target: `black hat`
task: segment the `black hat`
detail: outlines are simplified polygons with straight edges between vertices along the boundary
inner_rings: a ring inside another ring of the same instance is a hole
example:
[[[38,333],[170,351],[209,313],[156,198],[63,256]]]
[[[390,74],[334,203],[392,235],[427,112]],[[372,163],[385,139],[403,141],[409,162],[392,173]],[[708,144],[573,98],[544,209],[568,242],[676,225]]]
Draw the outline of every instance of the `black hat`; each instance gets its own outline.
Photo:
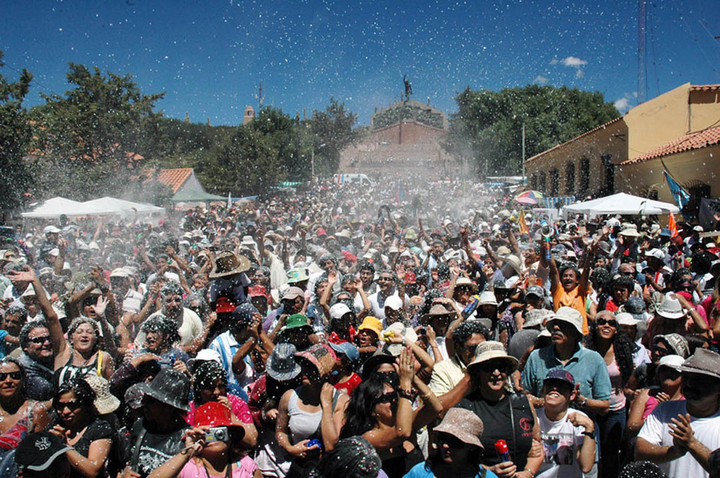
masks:
[[[382,364],[394,364],[396,361],[396,357],[380,350],[379,348],[375,353],[364,362],[362,369],[362,379],[367,380],[372,374],[376,372],[377,368]]]
[[[52,465],[56,458],[72,448],[66,444],[57,436],[47,431],[28,434],[20,443],[17,448],[15,454],[15,461],[20,468],[36,471],[41,471],[45,470]]]
[[[173,369],[163,369],[158,374],[149,384],[143,383],[140,388],[146,396],[149,396],[161,402],[183,411],[191,411],[188,402],[188,398],[190,390],[190,381],[187,376],[183,373]]]

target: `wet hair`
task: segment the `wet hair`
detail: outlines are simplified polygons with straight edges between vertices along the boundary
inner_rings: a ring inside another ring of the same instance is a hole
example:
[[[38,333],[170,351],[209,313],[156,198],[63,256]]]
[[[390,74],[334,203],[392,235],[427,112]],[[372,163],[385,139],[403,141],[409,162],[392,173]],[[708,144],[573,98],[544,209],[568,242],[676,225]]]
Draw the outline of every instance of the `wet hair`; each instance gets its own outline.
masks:
[[[580,281],[581,274],[579,270],[576,265],[573,264],[568,262],[565,262],[561,267],[559,271],[559,272],[561,279],[566,271],[570,270],[574,271],[576,279],[576,280]]]
[[[99,342],[101,335],[100,329],[99,325],[97,321],[91,318],[84,316],[79,316],[73,320],[70,324],[68,328],[67,333],[69,339],[81,324],[89,324],[92,328],[95,334],[96,340],[94,347],[96,350],[99,346]]]
[[[182,304],[184,308],[189,308],[190,304],[195,301],[200,301],[200,310],[198,314],[203,321],[209,315],[210,311],[209,306],[207,302],[203,296],[197,293],[191,293],[183,300]]]
[[[314,288],[314,292],[316,296],[319,300],[320,295],[319,294],[319,288],[324,284],[328,284],[329,282],[327,275],[328,274],[323,274],[316,282]]]
[[[685,268],[678,269],[672,274],[670,282],[673,291],[680,290],[680,285],[686,281],[682,278],[685,276],[692,275],[692,273],[689,269]]]
[[[29,344],[29,333],[33,330],[37,328],[46,328],[49,332],[49,327],[48,323],[44,320],[38,320],[29,322],[24,325],[18,334],[18,338],[21,349],[25,349]]]
[[[212,390],[213,387],[216,380],[219,379],[227,386],[228,380],[226,371],[221,364],[213,360],[209,360],[203,362],[196,367],[193,376],[193,391],[196,402],[200,399],[200,392],[204,390]]]
[[[184,291],[181,286],[176,281],[168,280],[161,290],[160,294],[163,299],[170,295],[178,295],[182,296]]]
[[[443,282],[450,279],[450,271],[449,266],[447,262],[443,262],[437,266],[438,277],[438,281]]]
[[[351,274],[346,274],[343,278],[341,282],[341,286],[343,287],[347,284],[355,281],[355,277]]]
[[[97,414],[97,411],[94,405],[94,402],[96,398],[96,393],[83,377],[78,374],[76,374],[73,378],[61,384],[58,388],[54,398],[54,404],[57,404],[62,394],[73,392],[77,401],[78,401],[85,412],[90,414],[93,416]]]
[[[604,289],[611,280],[611,276],[608,270],[604,268],[596,268],[590,276],[590,280],[595,290],[600,291]]]
[[[634,286],[635,282],[633,278],[625,275],[621,275],[615,278],[612,282],[612,288],[622,288],[626,289],[630,292],[634,291]]]
[[[324,453],[314,476],[318,478],[333,478],[341,476],[345,478],[373,478],[377,477],[382,465],[381,459],[373,446],[362,436],[353,436],[339,440],[332,451]]]
[[[453,332],[452,336],[453,344],[457,347],[463,345],[474,334],[481,334],[486,340],[490,338],[490,330],[477,320],[469,320],[461,323]]]
[[[5,313],[5,316],[10,315],[17,315],[23,322],[27,320],[27,316],[28,312],[26,308],[22,306],[10,306]]]
[[[697,252],[691,255],[692,267],[698,275],[702,275],[707,274],[710,270],[712,266],[712,261],[709,254],[702,252]]]
[[[173,320],[161,314],[159,314],[149,318],[141,325],[141,331],[147,334],[149,332],[158,332],[164,334],[165,336],[164,344],[171,345],[180,341],[180,337],[177,323]]]
[[[657,464],[647,461],[633,461],[624,466],[620,472],[617,478],[667,478],[667,476],[660,468]]]
[[[372,262],[366,261],[360,265],[360,266],[358,270],[361,271],[366,270],[372,272],[374,275],[375,271],[375,267]]]
[[[347,438],[357,435],[361,435],[375,427],[377,423],[377,419],[374,415],[375,406],[377,405],[377,398],[385,392],[383,392],[385,384],[393,385],[385,374],[373,373],[356,388],[351,396],[345,412],[345,424],[340,432],[340,438]]]
[[[380,271],[378,275],[386,274],[391,275],[393,284],[394,283],[398,283],[398,279],[396,274],[393,270],[387,268],[380,270]]]

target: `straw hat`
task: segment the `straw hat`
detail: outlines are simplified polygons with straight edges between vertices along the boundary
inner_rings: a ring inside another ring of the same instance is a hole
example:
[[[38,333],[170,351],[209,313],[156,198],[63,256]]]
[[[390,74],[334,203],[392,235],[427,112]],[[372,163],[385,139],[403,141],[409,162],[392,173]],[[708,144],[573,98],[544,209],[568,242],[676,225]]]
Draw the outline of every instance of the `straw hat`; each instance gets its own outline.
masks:
[[[250,270],[250,263],[248,259],[243,256],[240,256],[228,251],[223,251],[218,254],[215,260],[215,264],[208,277],[211,279],[221,278],[241,273]]]
[[[508,355],[502,343],[495,341],[486,341],[481,343],[477,346],[475,356],[472,362],[467,367],[468,371],[485,362],[495,359],[503,359],[511,366],[512,371],[517,370],[519,362],[515,357]]]
[[[459,408],[450,408],[445,415],[442,421],[434,430],[437,433],[446,433],[453,436],[466,444],[482,448],[484,448],[480,440],[483,433],[483,423],[479,416],[470,410]]]
[[[101,415],[112,413],[118,409],[121,403],[118,398],[111,394],[109,387],[109,382],[103,377],[92,372],[84,377],[84,379],[96,394],[96,398],[94,401],[94,405],[98,413]]]

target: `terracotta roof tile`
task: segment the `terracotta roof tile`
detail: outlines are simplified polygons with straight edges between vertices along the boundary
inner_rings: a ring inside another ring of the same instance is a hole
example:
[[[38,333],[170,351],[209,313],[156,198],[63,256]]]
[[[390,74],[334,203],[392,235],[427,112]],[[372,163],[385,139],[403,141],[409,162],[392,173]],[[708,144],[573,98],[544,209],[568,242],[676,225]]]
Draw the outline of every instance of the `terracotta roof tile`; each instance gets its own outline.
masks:
[[[630,164],[644,161],[662,156],[666,156],[687,151],[699,149],[720,143],[720,126],[716,126],[701,131],[688,134],[666,144],[652,150],[640,156],[623,162],[622,164]]]
[[[524,162],[528,163],[548,153],[580,139],[593,133],[599,130],[607,128],[610,125],[623,119],[625,116],[620,116],[603,124],[602,124],[563,143],[557,145],[534,156],[529,158]]]
[[[707,91],[720,90],[720,84],[710,84],[708,85],[691,85],[690,88],[691,91]]]
[[[148,170],[148,178],[145,182],[154,179],[172,188],[173,193],[176,193],[193,172],[193,168],[174,168],[170,169],[160,169],[155,179],[155,171],[151,170]]]

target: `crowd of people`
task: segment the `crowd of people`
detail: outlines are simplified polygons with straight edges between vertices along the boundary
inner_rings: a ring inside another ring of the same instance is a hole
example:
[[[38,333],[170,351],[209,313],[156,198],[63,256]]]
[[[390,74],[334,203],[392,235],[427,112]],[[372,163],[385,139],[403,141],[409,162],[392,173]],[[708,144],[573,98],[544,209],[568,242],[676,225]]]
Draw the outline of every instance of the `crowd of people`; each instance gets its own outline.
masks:
[[[388,180],[372,187],[322,183],[256,201],[178,210],[154,224],[135,218],[67,218],[21,224],[0,245],[0,295],[0,476],[109,477],[358,477],[698,477],[720,474],[720,280],[720,250],[700,226],[680,221],[672,231],[656,218],[576,217],[555,220],[519,205],[501,191],[454,181],[430,183],[408,177],[402,185]]]

